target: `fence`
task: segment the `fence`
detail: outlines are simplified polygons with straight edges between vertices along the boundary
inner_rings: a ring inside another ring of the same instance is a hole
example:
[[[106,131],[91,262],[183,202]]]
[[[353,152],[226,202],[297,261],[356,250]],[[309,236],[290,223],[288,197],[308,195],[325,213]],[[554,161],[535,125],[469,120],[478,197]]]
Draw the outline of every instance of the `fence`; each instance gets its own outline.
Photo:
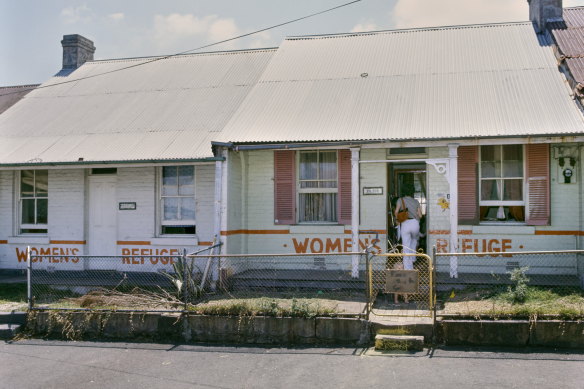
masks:
[[[553,251],[495,252],[469,253],[434,253],[436,265],[437,316],[518,313],[518,302],[524,303],[529,296],[535,296],[542,311],[551,312],[562,309],[573,309],[584,315],[584,307],[577,296],[582,296],[580,275],[584,258],[584,250]],[[546,306],[546,302],[558,305],[557,310],[552,306]],[[529,309],[537,311],[538,306],[533,306]],[[574,306],[570,305],[570,300],[576,301]],[[525,304],[520,309],[526,309]]]
[[[338,315],[367,315],[367,255],[363,253],[309,254],[281,255],[213,255],[202,252],[211,248],[191,254],[154,256],[74,256],[34,255],[28,252],[29,304],[31,309],[74,309],[132,311],[177,311],[206,309],[210,311],[216,311],[237,303],[255,301],[258,310],[279,310],[281,314],[296,310],[307,315],[309,311],[331,313]]]
[[[151,311],[179,311],[190,310],[202,313],[235,313],[248,309],[247,313],[285,315],[329,314],[368,317],[400,316],[421,317],[517,312],[517,302],[527,293],[538,293],[563,309],[571,309],[584,315],[584,295],[580,286],[583,266],[584,250],[521,252],[457,253],[434,253],[433,258],[424,254],[387,253],[383,254],[361,253],[251,255],[211,255],[208,248],[197,253],[153,256],[116,256],[112,257],[37,255],[28,252],[29,303],[31,309],[69,309]],[[407,256],[416,256],[413,273],[394,269]],[[403,289],[395,283],[413,275],[414,289]]]

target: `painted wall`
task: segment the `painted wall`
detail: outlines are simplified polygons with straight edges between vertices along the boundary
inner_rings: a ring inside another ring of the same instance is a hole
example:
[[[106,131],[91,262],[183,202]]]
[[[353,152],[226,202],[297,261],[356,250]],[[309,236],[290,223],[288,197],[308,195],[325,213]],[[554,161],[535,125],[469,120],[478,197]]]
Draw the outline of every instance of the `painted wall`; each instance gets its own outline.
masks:
[[[580,248],[579,244],[582,216],[580,187],[578,183],[565,184],[558,181],[558,160],[554,158],[554,147],[559,145],[551,145],[550,156],[550,189],[552,217],[550,226],[513,226],[459,225],[459,251],[468,253],[490,251],[500,252],[521,251],[571,250]],[[514,266],[528,266],[535,272],[547,274],[574,274],[578,265],[576,255],[508,257],[503,254],[486,258],[464,257],[458,259],[459,272],[489,272],[504,273]],[[438,202],[441,197],[449,192],[448,185],[445,177],[437,173],[435,169],[428,167],[430,186],[429,200],[431,215],[429,232],[430,247],[436,246],[438,252],[450,252],[448,210],[441,212]],[[438,271],[448,272],[450,267],[450,258],[438,257],[437,262]],[[448,153],[447,148],[432,148],[429,155],[434,158],[446,157]],[[581,181],[583,177],[581,168],[577,166],[576,179]]]
[[[228,230],[222,233],[227,236],[227,252],[232,253],[302,253],[349,252],[353,251],[351,242],[350,225],[275,225],[274,220],[274,184],[273,150],[231,152],[229,158],[229,173],[246,175],[240,184],[232,174],[229,181],[230,187],[240,189],[239,197],[230,190],[230,201],[228,207],[239,207],[238,211],[231,209],[228,213]],[[386,212],[386,164],[368,164],[362,165],[360,188],[374,186],[383,188],[384,195],[374,196],[361,196],[361,217],[364,221],[361,226],[361,231],[377,230],[379,235],[376,245],[380,250],[385,248]],[[361,159],[385,159],[385,150],[381,149],[361,150]],[[375,238],[375,233],[362,234],[360,250]],[[239,155],[245,153],[245,158]]]
[[[230,185],[239,190],[239,195],[230,192],[231,200],[228,207],[240,207],[237,211],[230,209],[228,230],[222,232],[227,238],[227,250],[231,253],[314,253],[352,251],[350,225],[274,225],[274,178],[272,150],[233,152],[230,157]],[[512,251],[577,249],[583,207],[579,206],[581,189],[578,183],[568,184],[558,184],[557,160],[551,158],[551,188],[552,226],[459,226],[459,247],[462,252],[496,251],[503,254],[478,261],[476,257],[460,258],[459,263],[461,271],[505,273],[510,266],[529,266],[541,273],[574,274],[577,261],[575,256],[562,256],[556,259],[539,257],[509,258],[502,253]],[[386,225],[387,163],[361,163],[360,168],[360,197],[361,231],[378,230],[381,234],[376,245],[381,251],[386,249]],[[450,228],[449,198],[450,190],[446,175],[437,171],[432,165],[427,165],[428,189],[428,233],[429,247],[436,246],[439,251],[448,252]],[[361,149],[361,161],[386,159],[386,149]],[[428,148],[428,158],[448,158],[448,147]],[[363,195],[363,187],[383,187],[383,196]],[[448,258],[440,258],[437,270],[447,272],[450,265]],[[375,234],[362,234],[360,249],[371,242]],[[577,180],[583,180],[582,169],[577,168]],[[238,174],[242,182],[235,181]]]
[[[0,269],[25,269],[26,248],[29,244],[33,249],[33,253],[46,256],[36,262],[34,266],[53,268],[57,270],[93,268],[91,264],[86,263],[75,256],[87,254],[88,220],[88,169],[50,169],[49,173],[48,218],[48,236],[18,236],[18,227],[14,223],[17,206],[15,182],[18,171],[0,171]],[[157,198],[156,185],[157,175],[155,167],[119,167],[116,176],[116,201],[112,206],[116,207],[116,237],[117,255],[125,256],[140,255],[179,255],[185,247],[189,252],[209,246],[213,240],[214,190],[214,164],[195,166],[195,187],[197,230],[196,238],[184,238],[168,236],[160,236],[157,232]],[[166,267],[170,266],[170,258],[150,260],[123,258],[114,262],[115,268],[121,270],[140,270],[142,266]],[[136,202],[136,210],[118,210],[119,202]],[[57,259],[47,257],[51,255],[62,255],[66,257]]]

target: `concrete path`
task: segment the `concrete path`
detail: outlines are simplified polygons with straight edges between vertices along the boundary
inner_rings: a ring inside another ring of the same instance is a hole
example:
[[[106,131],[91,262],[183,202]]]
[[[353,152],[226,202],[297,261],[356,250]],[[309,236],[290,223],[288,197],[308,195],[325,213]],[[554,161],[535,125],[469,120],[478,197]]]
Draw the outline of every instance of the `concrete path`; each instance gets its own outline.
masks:
[[[525,388],[581,388],[584,381],[584,353],[558,351],[482,349],[436,349],[413,353],[391,354],[377,353],[371,350],[344,348],[265,348],[162,344],[67,342],[31,340],[12,343],[0,343],[0,388],[146,388],[150,389],[211,388],[400,388]]]

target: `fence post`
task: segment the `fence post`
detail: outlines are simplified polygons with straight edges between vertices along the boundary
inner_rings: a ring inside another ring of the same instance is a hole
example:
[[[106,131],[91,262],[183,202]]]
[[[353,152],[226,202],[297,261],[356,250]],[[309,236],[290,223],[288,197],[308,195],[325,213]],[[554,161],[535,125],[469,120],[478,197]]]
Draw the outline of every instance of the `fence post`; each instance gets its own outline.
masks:
[[[367,249],[365,253],[366,261],[366,275],[365,273],[366,281],[366,320],[369,320],[370,316],[371,306],[372,284],[371,286],[372,278],[372,273],[370,253]]]
[[[434,330],[436,326],[436,316],[437,294],[437,277],[436,268],[437,264],[436,259],[436,254],[437,252],[435,244],[432,249],[432,270],[431,268],[433,279],[433,284],[431,294],[432,292],[433,318]]]
[[[27,296],[28,308],[30,311],[33,307],[32,292],[32,270],[31,251],[31,247],[27,245]]]
[[[187,277],[187,252],[186,248],[183,248],[181,260],[182,261],[183,273],[183,299],[184,309],[186,312],[187,308],[187,304],[189,283]]]

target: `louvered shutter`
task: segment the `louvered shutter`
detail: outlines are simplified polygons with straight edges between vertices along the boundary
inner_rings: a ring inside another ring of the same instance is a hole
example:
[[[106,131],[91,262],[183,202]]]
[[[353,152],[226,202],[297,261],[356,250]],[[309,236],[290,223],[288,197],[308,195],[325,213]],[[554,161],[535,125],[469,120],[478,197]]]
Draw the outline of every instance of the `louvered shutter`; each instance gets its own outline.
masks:
[[[458,215],[459,223],[464,224],[476,224],[478,220],[478,146],[462,146],[458,148]]]
[[[296,197],[295,182],[295,152],[291,150],[279,150],[274,152],[274,163],[275,213],[275,224],[295,224],[295,201]]]
[[[550,173],[549,166],[549,144],[528,144],[526,147],[526,165],[527,169],[526,173],[528,196],[528,208],[526,221],[528,225],[548,225],[550,222],[550,196],[549,177]]]
[[[339,224],[352,224],[352,200],[351,195],[352,190],[351,176],[352,178],[351,163],[351,150],[343,149],[338,151],[338,220]]]

